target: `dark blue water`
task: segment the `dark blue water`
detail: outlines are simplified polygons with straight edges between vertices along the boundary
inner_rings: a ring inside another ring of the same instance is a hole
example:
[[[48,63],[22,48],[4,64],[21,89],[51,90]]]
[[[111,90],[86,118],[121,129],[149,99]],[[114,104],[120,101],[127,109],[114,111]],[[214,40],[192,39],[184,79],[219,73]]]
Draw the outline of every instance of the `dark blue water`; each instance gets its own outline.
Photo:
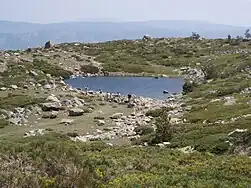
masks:
[[[85,78],[79,77],[75,78],[72,78],[64,81],[70,85],[74,88],[83,88],[87,87],[91,90],[96,91],[100,89],[105,92],[109,92],[114,93],[119,92],[123,95],[127,95],[128,93],[133,94],[137,96],[141,96],[153,98],[158,99],[164,99],[169,95],[167,94],[163,94],[163,90],[169,91],[169,94],[173,93],[178,93],[182,91],[182,87],[184,83],[184,80],[180,78],[161,78],[157,79],[150,77],[87,77]]]

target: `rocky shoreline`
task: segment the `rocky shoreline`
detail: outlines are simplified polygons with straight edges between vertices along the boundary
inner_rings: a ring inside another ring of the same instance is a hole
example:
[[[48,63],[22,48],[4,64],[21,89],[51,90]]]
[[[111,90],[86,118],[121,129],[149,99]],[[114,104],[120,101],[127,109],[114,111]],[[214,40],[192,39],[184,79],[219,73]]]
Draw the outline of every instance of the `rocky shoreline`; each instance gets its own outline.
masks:
[[[78,72],[74,72],[73,75],[70,76],[70,78],[81,77],[147,77],[164,78],[176,78],[180,77],[179,75],[173,76],[175,75],[169,76],[171,75],[159,74],[142,73],[134,73],[118,72],[114,72],[104,73],[102,72],[93,74],[89,73]]]
[[[22,108],[20,107],[16,108],[12,111],[5,110],[1,118],[8,120],[11,124],[21,126],[29,126],[28,120],[30,115],[35,115],[39,121],[39,119],[56,119],[59,112],[68,113],[69,118],[65,118],[61,120],[61,124],[69,125],[74,122],[74,116],[81,116],[85,113],[83,109],[87,109],[91,111],[93,109],[88,109],[88,102],[76,96],[69,99],[65,99],[59,96],[61,95],[50,94],[55,92],[74,93],[80,96],[99,98],[101,102],[106,102],[110,104],[115,104],[124,106],[133,110],[133,112],[129,115],[125,115],[122,113],[116,113],[109,117],[111,121],[111,126],[106,128],[105,132],[98,129],[92,133],[84,135],[79,135],[70,138],[75,141],[85,141],[104,140],[102,141],[124,138],[132,139],[140,136],[135,133],[135,128],[152,124],[153,117],[149,116],[146,116],[146,112],[150,110],[159,109],[165,107],[169,107],[173,109],[168,112],[170,120],[173,124],[183,122],[182,115],[183,110],[182,107],[182,94],[171,95],[165,100],[159,100],[150,98],[146,98],[138,96],[134,96],[130,102],[128,102],[127,96],[121,96],[117,94],[95,91],[90,91],[75,89],[68,85],[62,80],[59,81],[52,83],[54,84],[49,83],[39,87],[32,87],[37,92],[43,91],[49,94],[48,96],[43,103],[27,108]],[[33,129],[25,134],[25,137],[41,135],[45,134],[43,129]],[[108,123],[104,120],[97,120],[97,125],[102,126]],[[12,91],[21,89],[17,87],[5,88]],[[31,126],[35,128],[36,124]],[[32,90],[31,86],[28,90]]]

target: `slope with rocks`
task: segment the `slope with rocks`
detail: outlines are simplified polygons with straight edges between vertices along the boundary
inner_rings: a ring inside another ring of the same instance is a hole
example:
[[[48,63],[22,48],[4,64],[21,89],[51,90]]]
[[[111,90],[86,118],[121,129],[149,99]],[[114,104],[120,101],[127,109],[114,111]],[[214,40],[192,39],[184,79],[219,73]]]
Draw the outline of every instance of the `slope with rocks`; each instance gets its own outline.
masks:
[[[137,186],[150,187],[156,186],[163,187],[173,186],[188,187],[244,187],[250,184],[250,158],[251,76],[251,68],[250,41],[230,40],[195,40],[188,38],[162,38],[156,39],[149,37],[143,40],[119,41],[91,44],[69,43],[51,46],[47,49],[39,48],[16,51],[1,51],[1,92],[0,109],[1,107],[0,162],[1,173],[0,183],[2,187],[116,187],[133,187]],[[65,84],[63,79],[75,74],[93,75],[97,73],[103,75],[105,71],[107,75],[115,73],[123,75],[123,73],[138,75],[159,74],[182,76],[187,80],[183,88],[183,93],[172,96],[163,101],[145,98],[138,96],[129,104],[125,97],[90,91],[84,91],[73,89]]]

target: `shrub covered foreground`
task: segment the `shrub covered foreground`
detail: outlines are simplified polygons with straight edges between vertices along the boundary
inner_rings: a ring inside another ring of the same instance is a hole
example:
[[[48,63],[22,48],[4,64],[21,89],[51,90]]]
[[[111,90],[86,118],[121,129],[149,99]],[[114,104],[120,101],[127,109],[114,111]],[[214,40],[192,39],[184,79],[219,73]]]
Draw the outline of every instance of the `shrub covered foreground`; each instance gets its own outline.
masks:
[[[48,136],[12,141],[1,140],[0,151],[1,151],[0,166],[0,183],[1,187],[82,187],[147,187],[243,187],[248,186],[251,182],[251,177],[250,173],[251,167],[251,161],[248,157],[242,156],[218,156],[207,153],[201,153],[197,152],[190,154],[185,154],[177,151],[166,149],[161,149],[152,147],[146,148],[116,147],[112,148],[100,143],[75,143],[71,141],[66,137],[61,135],[54,134]]]

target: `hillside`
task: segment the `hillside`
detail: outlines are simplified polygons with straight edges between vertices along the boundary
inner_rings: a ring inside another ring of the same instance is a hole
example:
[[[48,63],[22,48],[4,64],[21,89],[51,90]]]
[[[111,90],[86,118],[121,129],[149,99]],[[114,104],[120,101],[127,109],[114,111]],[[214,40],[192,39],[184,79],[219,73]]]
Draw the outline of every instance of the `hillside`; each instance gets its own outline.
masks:
[[[123,40],[95,43],[64,43],[51,46],[47,49],[42,47],[23,50],[7,51],[0,52],[0,109],[1,118],[0,147],[0,187],[130,187],[247,187],[251,184],[251,150],[251,54],[251,41],[239,39],[207,39],[197,40],[190,38],[147,38],[136,40]],[[104,93],[74,89],[65,84],[64,78],[69,78],[72,74],[88,76],[100,75],[110,76],[115,75],[135,75],[159,77],[179,76],[186,80],[182,94],[173,94],[164,101],[138,97],[128,102],[125,96],[111,97]]]
[[[30,47],[34,47],[43,45],[44,41],[51,40],[57,43],[68,42],[96,42],[116,40],[127,39],[137,39],[142,37],[143,35],[148,34],[154,37],[185,37],[190,36],[192,32],[197,32],[202,36],[208,38],[226,38],[228,34],[235,36],[239,35],[243,36],[244,32],[247,28],[241,27],[224,25],[195,21],[178,21],[155,21],[133,22],[70,22],[64,23],[42,24],[26,23],[18,22],[0,21],[0,49],[22,49]]]

